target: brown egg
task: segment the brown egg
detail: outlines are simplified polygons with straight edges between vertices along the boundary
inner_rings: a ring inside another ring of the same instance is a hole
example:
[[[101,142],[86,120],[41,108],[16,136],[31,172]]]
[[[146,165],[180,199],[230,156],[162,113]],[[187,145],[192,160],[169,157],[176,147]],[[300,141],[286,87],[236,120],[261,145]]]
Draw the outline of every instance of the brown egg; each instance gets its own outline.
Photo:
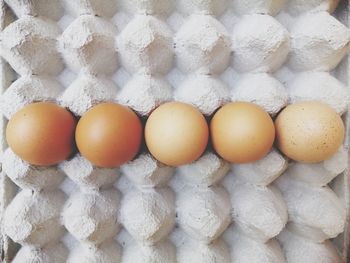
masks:
[[[320,162],[329,158],[336,152],[343,142],[344,138],[344,125],[339,115],[328,105],[320,102],[312,101],[308,102],[303,102],[290,105],[283,110],[278,116],[275,122],[278,147],[285,155],[294,160],[302,162],[311,163]]]
[[[42,102],[40,103],[29,104],[15,114],[10,120],[6,129],[6,136],[9,147],[22,159],[34,165],[47,166],[56,164],[68,158],[73,149],[74,139],[74,133],[76,121],[72,114],[65,109],[53,103]]]
[[[227,104],[217,111],[210,124],[213,147],[220,156],[231,163],[246,163],[258,160],[265,156],[270,150],[273,144],[275,135],[275,131],[273,122],[268,113],[266,112],[260,107],[252,103],[242,102],[236,102]]]
[[[94,107],[84,114],[78,123],[76,131],[76,144],[81,154],[92,163],[99,167],[111,168],[119,166],[133,159],[138,152],[142,141],[142,125],[140,120],[136,114],[129,108],[115,103],[103,103]]]
[[[177,102],[170,102],[162,105],[152,112],[146,123],[145,132],[145,138],[148,148],[152,155],[162,163],[172,166],[177,166],[187,164],[192,162],[199,158],[206,148],[208,140],[208,126],[203,114],[194,107],[188,104]]]

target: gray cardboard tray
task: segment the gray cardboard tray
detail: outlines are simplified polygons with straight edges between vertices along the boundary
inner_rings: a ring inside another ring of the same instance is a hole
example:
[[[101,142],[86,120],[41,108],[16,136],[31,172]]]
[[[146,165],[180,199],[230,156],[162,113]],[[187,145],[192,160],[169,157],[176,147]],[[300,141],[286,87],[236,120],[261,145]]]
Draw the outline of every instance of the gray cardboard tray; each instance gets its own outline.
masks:
[[[120,215],[118,210],[118,219],[119,221],[119,217],[126,217],[126,219],[122,220],[121,219],[120,225],[122,225],[117,227],[119,228],[123,228],[124,226],[124,229],[120,230],[118,235],[115,239],[115,241],[110,241],[113,243],[109,243],[106,241],[100,242],[99,237],[95,238],[95,239],[90,236],[86,237],[82,237],[82,236],[78,229],[77,232],[74,232],[74,229],[70,228],[69,223],[65,222],[64,219],[60,218],[59,217],[58,221],[65,225],[65,227],[69,229],[67,233],[67,229],[62,230],[66,232],[65,236],[61,239],[62,241],[68,249],[69,250],[63,249],[62,255],[62,257],[66,257],[63,255],[67,255],[70,254],[69,258],[70,262],[88,262],[86,261],[76,261],[79,257],[76,256],[80,254],[82,258],[80,259],[83,260],[87,260],[89,256],[95,260],[90,262],[96,262],[99,258],[98,254],[104,255],[104,252],[106,257],[106,258],[110,257],[115,254],[108,254],[107,250],[109,250],[104,248],[105,244],[106,246],[118,241],[119,245],[116,245],[114,249],[119,256],[123,253],[123,257],[125,262],[137,262],[137,260],[141,260],[142,257],[143,262],[173,262],[172,259],[172,253],[176,254],[178,258],[178,262],[185,262],[183,259],[187,257],[188,261],[186,262],[191,262],[195,263],[198,262],[202,262],[200,258],[201,257],[196,254],[197,253],[199,248],[196,243],[203,245],[200,241],[197,242],[195,237],[196,235],[185,229],[188,227],[187,223],[182,222],[177,219],[173,219],[177,222],[174,223],[173,230],[171,236],[169,233],[169,238],[165,237],[165,240],[163,237],[160,241],[158,240],[152,239],[152,237],[148,237],[144,240],[141,242],[138,238],[140,237],[136,234],[132,232],[136,230],[137,230],[136,226],[131,225],[131,227],[128,223],[128,219],[131,223],[132,219],[133,218],[128,218],[129,214],[124,214]],[[4,170],[1,171],[0,182],[0,210],[1,234],[0,238],[1,252],[1,258],[3,262],[11,262],[12,259],[18,254],[18,250],[24,247],[29,247],[32,242],[29,237],[27,241],[25,238],[22,241],[19,237],[18,240],[20,240],[24,246],[22,246],[12,241],[12,239],[7,235],[7,231],[5,231],[4,217],[5,211],[8,206],[21,191],[23,184],[19,183],[21,187],[19,187],[9,178]],[[330,185],[333,190],[342,201],[346,210],[346,216],[345,231],[334,239],[332,239],[332,241],[344,262],[349,262],[350,256],[349,252],[350,240],[350,228],[349,223],[350,201],[350,196],[349,192],[350,188],[350,171],[349,166],[350,168],[350,164],[348,161],[347,169],[342,173],[335,178],[330,184]],[[113,12],[114,4],[110,4],[114,1],[105,1],[103,5],[102,2],[104,1],[100,0],[102,1],[99,5],[99,1],[85,1],[86,2],[84,5],[84,1],[77,1],[77,5],[74,9],[74,5],[73,3],[70,7],[71,9],[76,11],[74,15],[67,15],[68,19],[61,19],[59,23],[62,28],[65,29],[67,25],[80,15],[89,14],[100,16],[104,17],[105,15],[107,17],[111,15],[109,13]],[[209,259],[210,255],[215,255],[213,261],[204,261],[207,262],[226,262],[225,258],[227,259],[225,252],[223,257],[220,253],[223,246],[226,250],[226,247],[230,247],[229,252],[232,256],[237,254],[234,253],[241,253],[236,251],[231,247],[235,247],[237,245],[235,245],[237,241],[231,239],[229,235],[232,235],[232,231],[235,231],[236,229],[232,230],[232,227],[224,226],[228,228],[224,232],[222,240],[223,239],[226,243],[228,245],[224,245],[219,242],[223,242],[216,239],[220,239],[222,238],[216,236],[212,238],[212,239],[209,243],[211,244],[206,244],[206,242],[202,243],[205,244],[201,248],[206,251],[207,248],[209,252],[203,252],[204,254],[207,253],[209,254],[206,254]],[[130,196],[130,200],[129,201],[128,196],[126,199],[124,195],[129,196],[130,189],[134,189],[134,187],[129,185],[134,183],[137,184],[137,182],[133,181],[129,178],[128,174],[137,173],[142,173],[140,167],[146,167],[148,168],[147,164],[142,162],[142,160],[140,161],[142,165],[135,163],[137,164],[131,164],[121,169],[121,176],[122,178],[116,183],[112,182],[102,183],[102,185],[104,184],[117,188],[124,198],[120,198],[124,201],[121,201],[117,198],[119,200],[118,203],[114,204],[115,206],[119,208],[120,201],[123,208],[123,204],[128,203],[131,200],[135,200],[131,198],[135,198]],[[150,179],[152,186],[157,186],[155,191],[154,189],[155,193],[151,192],[156,196],[152,198],[156,198],[158,196],[162,197],[168,201],[173,204],[174,203],[175,205],[175,201],[168,199],[167,200],[168,192],[175,193],[176,198],[179,196],[178,191],[179,191],[186,188],[181,188],[182,183],[181,182],[181,178],[179,183],[176,178],[181,176],[181,174],[186,174],[186,172],[190,174],[192,173],[196,174],[196,167],[190,166],[189,167],[185,167],[177,169],[176,171],[175,180],[173,180],[169,183],[167,184],[170,186],[169,190],[167,186],[163,186],[161,183],[152,181],[154,179]],[[88,183],[80,181],[79,180],[72,170],[80,169],[76,167],[82,167],[80,166],[74,166],[74,164],[69,163],[59,167],[67,173],[71,173],[74,175],[69,175],[70,179],[66,178],[62,184],[59,188],[60,189],[61,189],[65,192],[66,196],[65,198],[65,202],[73,202],[75,201],[71,199],[70,200],[69,195],[73,195],[74,190],[71,189],[78,189],[71,186],[76,183],[83,189]],[[13,82],[17,80],[20,76],[16,74],[9,64],[3,59],[1,59],[0,62],[0,69],[1,75],[0,73],[1,83],[1,93],[4,93]],[[17,261],[15,262],[24,262],[20,260],[28,260],[26,262],[54,262],[52,258],[49,257],[55,257],[55,252],[53,252],[53,250],[58,249],[59,252],[61,248],[62,247],[56,248],[58,247],[54,247],[51,252],[50,249],[44,251],[43,254],[47,253],[47,257],[46,260],[44,256],[39,252],[23,252],[22,250],[22,255],[20,256],[17,255]],[[350,57],[347,55],[342,61],[336,68],[336,69],[331,71],[331,75],[333,75],[336,79],[340,80],[349,90],[350,84],[350,75],[349,64],[350,60],[349,59]],[[6,26],[7,26],[17,19],[13,13],[13,11],[9,8],[8,4],[3,1],[5,0],[1,0],[0,3],[0,26],[2,30],[6,28]],[[42,11],[44,15],[45,14],[47,13],[50,17],[51,16],[55,17],[57,12],[59,13],[59,11],[55,12],[48,12],[45,8],[40,11],[36,10],[36,7],[31,8],[29,4],[17,4],[20,3],[25,3],[26,1],[15,0],[13,1],[9,0],[6,2],[14,4],[13,5],[13,6],[22,7],[22,10],[18,11],[20,9],[16,10],[20,13],[25,14],[35,14],[36,16],[36,12],[37,12],[42,15]],[[344,0],[339,3],[339,4],[335,12],[335,16],[336,16],[338,20],[349,27],[350,25],[349,15],[350,13],[350,6],[348,2],[349,1]],[[132,9],[134,8],[129,6],[128,12],[140,12],[141,16],[146,14],[146,12],[148,16],[149,14],[153,15],[158,12],[163,12],[163,8],[167,9],[166,8],[166,4],[162,5],[160,0],[158,4],[156,4],[154,4],[158,1],[147,1],[151,4],[147,5],[146,3],[143,7],[142,11],[136,11]],[[114,73],[113,77],[111,77],[117,84],[121,88],[125,83],[127,78],[132,78],[129,76],[133,74],[131,74],[125,73],[129,70],[125,70],[124,67],[128,68],[128,63],[124,61],[122,57],[117,58],[123,62],[117,64],[121,64],[120,68],[122,69],[118,69],[117,73]],[[118,10],[118,15],[114,16],[114,17],[111,21],[118,26],[122,28],[118,29],[118,35],[120,34],[123,28],[131,19],[132,18],[128,18],[126,14],[122,11]],[[179,70],[175,69],[171,72],[173,73],[165,74],[162,75],[166,75],[166,79],[173,85],[171,86],[177,86],[174,88],[177,88],[178,84],[179,81],[185,78],[184,76],[186,74],[179,73]],[[7,148],[4,133],[7,121],[8,120],[4,117],[3,117],[1,122],[0,123],[0,128],[2,136],[0,136],[1,147],[1,151],[3,155],[6,155],[5,152]],[[228,188],[228,184],[230,184],[233,182],[229,180],[231,180],[232,175],[230,175],[228,179],[221,180],[217,182],[210,184],[209,182],[209,188],[207,189],[211,189],[217,187],[221,189],[226,189],[228,193],[229,191],[229,195],[233,195],[232,194],[229,189],[228,191],[226,188]],[[66,73],[66,71],[58,77],[65,87],[66,88],[69,86],[73,79],[77,77],[77,76],[76,72],[75,75],[68,70]],[[170,18],[165,19],[166,23],[168,23],[173,31],[177,31],[180,28],[175,25],[178,20],[179,13],[178,9],[177,11],[173,11],[173,15],[169,15],[169,11],[167,14]],[[347,132],[346,139],[344,143],[344,147],[345,151],[347,151],[349,158],[349,149],[348,151],[350,144],[350,130],[349,132],[350,115],[347,113],[343,115],[343,117],[346,124],[347,129]],[[229,86],[230,86],[232,80],[233,83],[236,79],[236,75],[235,77],[227,77],[228,73],[233,72],[238,75],[238,78],[241,73],[237,73],[236,71],[231,71],[227,71],[219,77],[224,82]],[[162,166],[158,163],[153,160],[151,160],[152,165],[156,166],[154,173],[155,174],[160,173],[158,174],[162,174],[162,178],[167,176],[163,174],[166,174],[170,172],[168,171],[164,171],[164,167]],[[199,163],[197,168],[202,168],[206,165],[210,168],[212,168],[211,164],[212,165],[216,164],[217,160],[213,157],[212,157],[209,152],[208,156],[208,161],[203,161],[204,164]],[[231,22],[229,21],[230,19],[230,10],[234,8],[233,7],[229,7],[227,12],[220,19],[220,20],[224,25],[225,23],[225,27],[229,27]],[[191,258],[192,251],[187,251],[183,248],[182,243],[186,243],[188,238],[189,239],[188,243],[196,244],[192,247],[194,247],[193,252],[194,256]],[[199,8],[199,10],[195,10],[194,12],[198,12],[199,16],[204,16],[208,13],[210,14],[210,8],[218,5],[214,4],[213,5],[207,4],[209,5],[205,6],[209,11],[207,13],[204,7],[204,11]],[[37,261],[30,259],[30,255],[35,255],[35,253],[39,253],[40,254],[37,254],[39,258],[42,257],[41,261]],[[74,109],[78,109],[79,107],[73,103],[73,105],[66,101],[65,107],[66,106],[67,106],[74,110]],[[215,168],[217,173],[220,169],[226,170],[225,169],[227,164],[223,164],[219,162],[219,168]],[[282,83],[283,76],[284,74],[282,69],[281,74],[277,73],[274,76],[280,80]],[[181,202],[180,203],[176,202],[176,208],[174,208],[178,214],[178,210],[179,210],[181,215]],[[219,194],[213,190],[215,195],[216,194],[220,197],[216,197],[212,200],[214,200],[214,205],[216,201],[220,203],[220,199],[221,194]],[[139,8],[139,2],[141,1],[130,1],[131,5],[135,5],[135,9]],[[84,246],[87,246],[88,248],[92,248],[96,249],[95,252],[87,252],[84,250]],[[195,200],[195,195],[198,194],[190,191],[192,190],[189,190],[188,195],[189,198],[193,197]],[[106,173],[108,177],[108,172],[99,170],[95,170],[95,168],[91,168],[98,174],[99,173]],[[63,218],[68,216],[69,219],[69,212],[66,211],[61,213]],[[276,18],[280,21],[284,21],[284,19],[282,15],[280,15]],[[61,258],[60,260],[58,255],[55,262],[63,262],[65,261]],[[41,5],[45,7],[47,5],[40,3],[44,1],[38,0],[37,2],[39,6]],[[53,7],[54,6],[61,2],[61,1],[51,1],[53,3]],[[166,188],[166,190],[164,190],[165,194],[164,194],[162,189],[158,190],[159,185],[160,186]],[[143,115],[146,115],[151,111],[143,108],[139,111],[145,110],[146,114]],[[184,98],[191,102],[191,98],[190,94],[187,99],[185,94]],[[270,10],[273,10],[267,8],[267,12],[265,9],[265,12],[269,13],[270,12],[274,13],[275,12]],[[212,1],[213,2],[222,3],[223,6],[225,1]],[[140,249],[136,249],[132,248],[134,246],[138,246],[142,247]],[[135,108],[137,108],[137,101],[136,104],[132,105],[128,105]],[[193,101],[193,104],[198,107],[199,107],[197,102]],[[100,233],[102,240],[105,234],[106,233]],[[183,2],[182,6],[186,6],[186,1],[182,1]],[[141,181],[141,185],[144,184],[144,179],[140,179]],[[271,259],[270,260],[272,261],[264,261],[267,262],[278,262]],[[246,241],[247,243],[245,244],[252,244],[251,241]],[[203,3],[210,3],[211,1],[203,1]],[[335,2],[333,1],[323,1],[323,3],[331,2]],[[130,96],[136,101],[138,100],[134,98],[129,93],[129,97]],[[97,179],[95,179],[87,178],[87,180],[91,180],[93,181]],[[206,109],[206,108],[202,111],[210,111],[210,109]],[[150,156],[146,156],[145,159],[150,160],[149,157]],[[243,231],[243,233],[248,230],[241,229],[240,231]],[[219,248],[217,252],[214,246],[216,246]],[[196,182],[197,179],[189,179],[189,181],[193,180]],[[163,181],[167,182],[168,180],[166,177]],[[138,254],[138,250],[142,251],[140,255]],[[89,5],[90,2],[96,4],[94,5]],[[89,166],[84,163],[84,168]],[[303,5],[303,1],[299,1],[301,5]],[[230,35],[232,30],[230,27],[229,30]],[[109,7],[109,5],[111,6],[111,10],[108,11]],[[145,193],[147,192],[146,190],[142,190],[142,186],[140,191],[146,191]],[[116,258],[113,259],[116,261],[110,261],[113,262],[117,262]],[[257,238],[259,245],[260,243],[259,238]],[[175,249],[171,243],[175,244]],[[223,101],[219,102],[219,103],[223,104],[224,99]],[[102,261],[105,262],[109,262],[107,258],[106,261]],[[124,179],[124,177],[128,177],[128,179]],[[231,221],[235,222],[235,218]],[[36,227],[40,227],[39,223]],[[243,238],[242,236],[242,240],[245,240],[244,236]],[[39,247],[38,251],[42,251]],[[27,258],[23,258],[26,254]],[[221,261],[220,260],[220,255],[222,256]],[[170,1],[171,4],[175,1]],[[231,6],[231,1],[228,1]],[[278,1],[270,1],[273,2],[280,2]],[[156,9],[157,5],[160,8]],[[259,13],[259,7],[258,10],[256,13]],[[199,72],[200,75],[204,72]],[[105,190],[101,189],[100,189],[101,192]],[[99,193],[96,193],[97,196],[99,196]],[[175,217],[175,214],[172,214],[173,217]],[[69,2],[68,0],[62,2]],[[117,23],[123,24],[121,26]],[[108,179],[101,179],[103,180],[107,180],[108,182]],[[136,239],[136,245],[135,244],[135,240],[133,239]],[[237,1],[233,1],[234,2],[239,2],[238,0]],[[264,13],[264,10],[260,12]],[[216,105],[216,107],[217,107],[221,105]],[[219,193],[222,190],[218,190]],[[98,198],[100,197],[96,197],[96,201]],[[83,247],[79,247],[80,244]],[[164,256],[168,254],[168,257]],[[250,2],[255,2],[253,1],[247,1]],[[180,77],[179,76],[179,75],[184,75]],[[330,261],[324,261],[327,262],[332,262]],[[177,67],[173,65],[173,67],[175,67],[176,68]],[[136,200],[141,200],[136,198]],[[75,252],[75,257],[73,255]],[[156,254],[158,256],[153,256]],[[180,2],[181,1],[176,1],[176,2]],[[80,7],[80,12],[79,9],[79,5]],[[232,23],[236,23],[237,22],[232,22]],[[239,237],[238,240],[241,240]],[[168,1],[164,1],[164,3],[166,2]],[[306,2],[305,0],[305,4],[306,6]],[[132,17],[132,15],[128,16]],[[233,20],[235,21],[235,19],[231,19]],[[142,64],[142,60],[140,63]],[[35,170],[34,168],[34,172],[35,174]],[[112,171],[116,173],[118,172]],[[201,175],[199,171],[199,175]],[[132,208],[132,204],[130,205]],[[161,232],[158,228],[157,232],[158,230]],[[74,238],[71,236],[75,236]],[[37,246],[41,247],[41,245]],[[163,251],[163,252],[159,252],[159,251]],[[164,252],[165,254],[161,254]],[[243,261],[241,262],[245,262],[247,261]],[[321,9],[324,8],[323,6]],[[174,9],[171,10],[175,10],[175,7]],[[182,21],[184,20],[179,19]],[[26,186],[25,182],[24,185]],[[183,203],[182,205],[185,206]],[[67,211],[67,208],[63,208],[66,209]],[[323,5],[326,6],[326,4]],[[205,71],[204,74],[206,74]],[[347,159],[350,160],[350,158]],[[74,218],[71,219],[74,220]],[[281,243],[283,243],[282,240]],[[288,0],[286,1],[289,2]],[[257,2],[259,1],[254,1]],[[245,12],[247,11],[242,11]],[[151,74],[152,76],[152,71]],[[180,95],[179,98],[181,97]],[[215,160],[212,159],[214,158]],[[52,172],[47,172],[50,173]],[[225,193],[224,196],[226,195]],[[206,198],[208,197],[203,197]],[[224,203],[226,202],[225,200]],[[132,237],[129,236],[131,235]],[[122,252],[119,251],[124,251]],[[93,253],[91,254],[88,253]],[[219,253],[217,254],[214,253]],[[232,258],[230,259],[233,260]],[[151,260],[156,260],[154,261]],[[236,261],[239,262],[241,261]],[[304,262],[299,262],[302,263]],[[63,219],[63,223],[62,222]]]

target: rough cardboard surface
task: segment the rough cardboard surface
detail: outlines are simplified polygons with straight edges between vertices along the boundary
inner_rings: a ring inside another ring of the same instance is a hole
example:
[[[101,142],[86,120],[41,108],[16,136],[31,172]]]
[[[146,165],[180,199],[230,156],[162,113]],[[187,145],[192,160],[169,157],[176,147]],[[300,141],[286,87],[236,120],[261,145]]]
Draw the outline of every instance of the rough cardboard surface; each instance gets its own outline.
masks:
[[[325,0],[304,1],[300,0],[206,0],[202,1],[168,0],[111,0],[43,1],[8,0],[2,3],[1,55],[11,66],[2,61],[0,109],[7,120],[23,106],[34,101],[55,101],[80,116],[92,106],[104,101],[116,101],[131,107],[141,116],[146,116],[160,104],[173,99],[193,104],[208,117],[219,107],[229,101],[250,101],[261,105],[273,116],[290,102],[315,99],[329,103],[346,120],[350,100],[347,56],[350,38],[344,1],[336,18],[332,14],[339,1]],[[3,143],[1,187],[1,215],[3,257],[5,262],[210,262],[345,262],[348,249],[349,177],[344,171],[348,168],[348,139],[330,160],[311,165],[289,162],[275,149],[259,162],[241,165],[231,165],[209,151],[194,163],[176,168],[164,166],[146,152],[141,153],[136,159],[118,169],[103,169],[94,167],[81,156],[77,155],[55,167],[43,168],[33,167],[22,161]],[[21,246],[18,252],[12,253],[12,240]],[[18,17],[9,23],[12,11]]]

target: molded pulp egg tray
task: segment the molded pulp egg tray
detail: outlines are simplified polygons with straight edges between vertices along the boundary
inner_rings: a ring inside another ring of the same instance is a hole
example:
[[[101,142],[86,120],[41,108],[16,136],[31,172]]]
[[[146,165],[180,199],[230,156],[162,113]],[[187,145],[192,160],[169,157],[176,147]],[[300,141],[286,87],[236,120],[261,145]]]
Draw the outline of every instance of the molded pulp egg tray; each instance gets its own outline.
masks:
[[[323,0],[82,0],[1,0],[1,87],[0,108],[3,115],[2,131],[13,114],[25,105],[35,101],[54,101],[80,116],[92,106],[105,101],[115,101],[128,106],[144,117],[160,104],[172,100],[190,103],[208,116],[228,101],[249,101],[260,105],[273,116],[289,103],[306,100],[317,100],[329,103],[348,124],[349,87],[349,52],[348,1]],[[264,159],[249,164],[231,165],[209,151],[194,163],[176,168],[168,167],[158,162],[148,152],[143,152],[134,160],[117,169],[96,168],[78,154],[55,167],[34,167],[18,158],[7,146],[2,135],[1,208],[1,232],[2,258],[4,262],[29,263],[93,262],[158,263],[176,262],[203,263],[240,262],[259,263],[334,263],[347,261],[349,241],[349,188],[348,157],[349,131],[343,147],[330,159],[316,164],[305,164],[289,161],[274,148]]]

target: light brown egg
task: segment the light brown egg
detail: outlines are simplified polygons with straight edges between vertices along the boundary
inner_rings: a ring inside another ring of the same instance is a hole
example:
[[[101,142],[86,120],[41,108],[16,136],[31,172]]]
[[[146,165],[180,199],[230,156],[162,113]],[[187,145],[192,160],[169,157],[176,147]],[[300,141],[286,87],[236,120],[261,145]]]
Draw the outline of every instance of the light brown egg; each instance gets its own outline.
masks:
[[[210,126],[213,147],[220,156],[231,163],[246,163],[258,160],[265,156],[270,150],[273,144],[275,135],[275,131],[273,122],[268,113],[266,112],[260,107],[252,103],[244,102],[236,102],[227,104],[217,111],[211,121]]]
[[[74,133],[76,121],[72,114],[65,109],[53,103],[42,102],[30,104],[26,106],[15,114],[10,120],[6,129],[6,136],[9,147],[22,159],[34,165],[47,166],[56,164],[68,158],[72,152],[74,143]]]
[[[142,141],[142,125],[140,120],[136,114],[129,108],[115,103],[102,103],[92,108],[82,116],[78,123],[76,131],[76,144],[82,156],[98,167],[112,168],[117,167],[133,159],[138,152]]]
[[[344,125],[340,117],[331,107],[324,103],[313,101],[303,102],[290,105],[283,110],[278,116],[275,122],[278,147],[285,155],[294,160],[302,162],[311,163],[320,162],[329,158],[336,152],[343,142],[344,138]]]
[[[148,148],[152,155],[162,163],[172,166],[177,166],[191,163],[200,157],[206,148],[208,140],[208,136],[209,132],[207,123],[203,115],[194,107],[188,104],[177,102],[170,102],[162,105],[152,112],[146,123],[145,132],[145,140]]]

